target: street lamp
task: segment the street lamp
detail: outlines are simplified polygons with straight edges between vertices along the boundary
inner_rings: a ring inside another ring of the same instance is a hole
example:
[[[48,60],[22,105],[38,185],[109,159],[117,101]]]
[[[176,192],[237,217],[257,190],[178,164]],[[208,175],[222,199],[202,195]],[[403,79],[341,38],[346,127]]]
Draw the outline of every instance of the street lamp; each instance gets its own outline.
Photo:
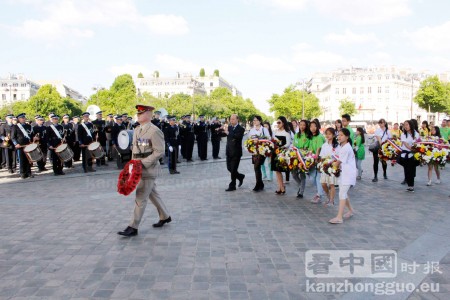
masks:
[[[307,80],[306,78],[302,78],[301,81],[297,82],[296,85],[297,86],[301,85],[302,87],[302,119],[305,119],[305,114],[304,116],[305,110],[305,102],[304,95],[306,91],[307,90],[305,85]]]
[[[388,112],[389,108],[390,107],[386,106],[386,123],[388,123]]]

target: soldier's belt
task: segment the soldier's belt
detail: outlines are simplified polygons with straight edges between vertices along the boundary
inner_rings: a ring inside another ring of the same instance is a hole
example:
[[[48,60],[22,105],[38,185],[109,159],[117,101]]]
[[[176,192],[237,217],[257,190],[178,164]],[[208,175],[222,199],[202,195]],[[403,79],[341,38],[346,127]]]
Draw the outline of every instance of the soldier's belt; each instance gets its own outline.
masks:
[[[145,153],[141,153],[133,154],[133,158],[145,158],[151,155],[152,153],[153,152],[149,152]]]

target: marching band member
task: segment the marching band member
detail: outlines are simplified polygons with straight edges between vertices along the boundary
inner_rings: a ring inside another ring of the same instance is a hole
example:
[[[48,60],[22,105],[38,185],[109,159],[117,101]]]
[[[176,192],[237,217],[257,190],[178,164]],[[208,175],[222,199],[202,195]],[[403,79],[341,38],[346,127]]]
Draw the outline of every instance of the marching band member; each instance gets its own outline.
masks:
[[[72,149],[74,154],[73,159],[75,162],[80,160],[81,153],[81,149],[79,144],[78,133],[78,127],[80,126],[79,121],[79,116],[75,116],[72,118],[73,132],[74,130],[75,140],[73,145],[73,149]]]
[[[209,125],[205,122],[204,115],[200,115],[199,117],[200,119],[198,123],[194,126],[194,131],[196,136],[198,151],[198,155],[199,157],[202,161],[207,160],[207,153],[208,135]]]
[[[11,137],[19,156],[19,162],[20,174],[22,179],[34,177],[31,172],[31,165],[24,151],[24,147],[38,139],[34,137],[34,133],[31,125],[25,123],[26,119],[25,113],[22,113],[17,116],[17,124],[12,128],[12,132]]]
[[[118,234],[127,237],[138,235],[138,229],[148,201],[150,199],[157,209],[160,219],[158,223],[153,224],[153,227],[161,227],[165,224],[171,222],[171,218],[165,205],[156,189],[156,179],[159,174],[161,169],[159,160],[164,154],[165,147],[164,136],[161,130],[151,123],[152,113],[155,107],[141,105],[137,105],[136,108],[140,125],[138,129],[134,131],[133,138],[132,155],[134,159],[141,160],[143,167],[142,174],[142,178],[137,187],[136,192],[135,206],[132,220],[128,227],[123,231],[118,232]]]
[[[14,174],[16,170],[17,165],[16,152],[13,142],[11,141],[12,133],[12,129],[14,126],[13,121],[14,115],[10,114],[6,116],[6,123],[1,126],[0,131],[0,137],[3,141],[2,144],[3,152],[5,159],[6,166],[10,174]]]
[[[83,119],[83,123],[78,126],[78,134],[79,142],[82,153],[82,163],[83,169],[85,173],[90,172],[97,172],[93,169],[92,156],[88,149],[88,145],[93,142],[93,138],[94,134],[93,129],[93,125],[89,119],[90,113],[85,111],[82,115]]]
[[[170,174],[181,174],[177,170],[177,164],[179,147],[180,143],[179,130],[178,126],[176,124],[176,118],[173,116],[168,117],[169,121],[169,126],[165,129],[164,134],[166,145],[169,150],[169,170]]]
[[[105,123],[106,124],[105,131],[107,141],[106,144],[106,150],[105,148],[107,159],[108,157],[108,161],[112,161],[112,140],[111,136],[112,128],[114,125],[114,119],[113,114],[108,114]]]
[[[187,161],[188,162],[193,162],[192,157],[192,156],[195,140],[194,126],[191,121],[191,115],[186,115],[185,117],[185,121],[181,124],[185,125],[181,127],[182,129],[180,133],[181,135],[182,144],[182,148],[181,150],[184,157]]]
[[[210,126],[211,136],[212,151],[213,159],[221,159],[221,157],[219,157],[221,139],[223,135],[222,125],[221,124],[217,117],[213,117],[213,122]]]
[[[40,142],[39,147],[41,151],[43,154],[43,158],[37,162],[38,168],[40,172],[48,170],[45,167],[47,159],[48,145],[47,146],[48,140],[47,135],[46,130],[47,132],[47,127],[43,125],[44,123],[44,118],[41,116],[37,116],[36,120],[36,124],[33,128],[33,131],[37,134],[35,135],[39,134]]]
[[[74,128],[74,124],[70,122],[70,117],[68,114],[64,114],[66,115],[63,115],[63,123],[61,124],[64,130],[64,134],[63,136],[69,148],[74,152],[76,137]],[[66,162],[64,162],[64,166],[67,168],[73,168],[73,159],[71,159]]]
[[[104,151],[106,151],[106,145],[107,141],[105,127],[106,129],[106,123],[107,122],[102,119],[102,111],[100,111],[96,113],[96,119],[92,123],[94,127],[94,139],[98,142],[99,142]],[[96,159],[96,164],[98,168],[102,165],[107,165],[106,160],[106,154],[99,159]]]
[[[64,127],[59,124],[59,115],[52,115],[52,124],[47,127],[48,146],[51,156],[52,162],[53,172],[55,176],[64,175],[63,168],[63,163],[55,152],[56,148],[60,145],[65,137],[64,132]]]
[[[129,128],[128,115],[127,113],[123,113],[122,116],[122,124],[126,127],[124,128],[128,130]]]

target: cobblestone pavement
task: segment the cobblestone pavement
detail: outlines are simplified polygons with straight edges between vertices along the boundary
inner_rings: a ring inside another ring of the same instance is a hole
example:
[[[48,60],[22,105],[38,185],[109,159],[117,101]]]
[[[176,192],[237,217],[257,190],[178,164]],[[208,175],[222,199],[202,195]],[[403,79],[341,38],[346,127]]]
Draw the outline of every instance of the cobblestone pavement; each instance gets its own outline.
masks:
[[[308,203],[314,194],[312,185],[308,182],[304,199],[296,199],[297,186],[294,181],[286,186],[286,196],[276,196],[274,183],[267,182],[265,192],[255,193],[251,191],[255,182],[251,160],[246,157],[241,163],[240,171],[246,174],[244,185],[235,192],[225,193],[230,178],[223,160],[180,165],[180,175],[164,175],[158,179],[158,187],[170,211],[173,221],[159,230],[150,226],[158,219],[153,205],[149,204],[137,236],[129,239],[120,237],[115,233],[125,228],[129,222],[134,204],[133,196],[125,197],[116,193],[118,171],[112,165],[100,168],[97,173],[81,174],[79,165],[65,176],[55,177],[50,174],[41,174],[30,180],[7,178],[6,172],[0,171],[0,285],[0,299],[309,299],[368,299],[374,297],[374,293],[316,292],[308,290],[307,281],[315,283],[341,283],[345,278],[307,278],[305,274],[305,251],[310,250],[397,250],[399,262],[416,262],[423,266],[428,261],[440,262],[440,272],[428,275],[418,272],[410,275],[399,267],[396,278],[377,280],[416,283],[439,283],[439,290],[431,293],[396,293],[391,299],[450,299],[450,224],[447,220],[450,204],[448,184],[450,177],[448,168],[442,172],[442,184],[426,187],[426,167],[418,168],[415,194],[407,194],[401,184],[404,172],[400,166],[388,167],[388,180],[381,179],[378,183],[371,183],[371,159],[368,154],[362,179],[350,193],[356,213],[353,218],[336,227],[326,222],[335,215],[337,207],[324,207]],[[352,283],[374,282],[364,278],[349,278]]]

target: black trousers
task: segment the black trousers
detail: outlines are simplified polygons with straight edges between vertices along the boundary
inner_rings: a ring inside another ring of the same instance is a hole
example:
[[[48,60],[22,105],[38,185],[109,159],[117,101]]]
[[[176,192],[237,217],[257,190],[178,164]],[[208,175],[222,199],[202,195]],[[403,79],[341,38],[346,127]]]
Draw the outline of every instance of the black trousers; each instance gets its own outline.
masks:
[[[259,156],[254,156],[252,157],[252,161],[254,165],[254,169],[256,180],[256,186],[264,186],[262,178],[262,172],[261,167],[264,163],[265,159],[265,157],[261,155],[257,155]]]
[[[211,140],[212,146],[212,152],[213,158],[217,158],[219,156],[220,148],[220,140],[216,140],[212,138]]]
[[[16,149],[4,148],[3,151],[5,158],[6,166],[8,170],[15,170],[17,166]]]
[[[178,150],[178,146],[174,147],[172,152],[169,151],[169,170],[172,171],[176,171],[177,169]]]
[[[40,146],[40,149],[43,155],[43,158],[41,160],[37,161],[37,165],[39,170],[40,170],[44,169],[46,164],[47,158],[47,153],[48,151],[47,146],[43,147],[44,146]]]
[[[184,143],[182,147],[182,150],[184,147],[184,158],[188,160],[192,159],[193,150],[195,141],[194,137],[193,136],[191,137],[187,137],[184,139]]]
[[[49,149],[52,161],[52,166],[54,174],[58,174],[62,173],[63,167],[63,163],[58,156],[55,151],[56,150]]]
[[[19,162],[20,162],[19,166],[20,174],[23,175],[31,175],[31,165],[24,151],[24,148],[20,148],[18,149],[19,157]]]
[[[230,188],[236,188],[236,181],[237,179],[241,179],[245,176],[244,175],[239,173],[238,170],[239,165],[241,160],[241,157],[231,157],[227,156],[227,160],[226,161],[227,165],[227,169],[230,173],[231,177],[231,181],[229,185]]]
[[[207,157],[207,145],[208,141],[206,133],[204,136],[201,136],[197,139],[198,155],[200,159],[205,160]]]
[[[79,142],[75,142],[72,148],[73,153],[74,151],[73,161],[79,161],[81,156],[81,149],[79,145]]]
[[[183,135],[183,137],[180,137],[181,153],[182,158],[185,159],[186,157],[186,139]]]
[[[414,187],[414,181],[416,174],[416,163],[413,157],[411,158],[404,159],[404,163],[403,163],[405,179],[408,186],[409,187]]]
[[[92,156],[90,152],[87,147],[85,147],[81,148],[82,156],[82,166],[84,171],[86,171],[88,167],[92,167]]]
[[[378,167],[380,159],[379,158],[378,154],[378,150],[377,150],[373,152],[373,159],[374,161],[373,166],[374,176],[376,179],[378,172]],[[387,168],[387,164],[386,161],[382,160],[381,160],[383,172],[383,175],[386,175]]]

